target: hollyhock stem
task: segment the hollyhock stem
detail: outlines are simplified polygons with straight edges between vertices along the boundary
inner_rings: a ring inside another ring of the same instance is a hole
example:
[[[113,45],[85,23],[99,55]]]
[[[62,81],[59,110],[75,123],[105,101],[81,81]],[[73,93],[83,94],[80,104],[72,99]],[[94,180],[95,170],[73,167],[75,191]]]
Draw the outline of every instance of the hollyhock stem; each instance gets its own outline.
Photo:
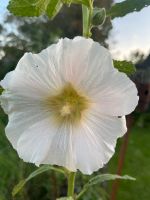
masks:
[[[91,37],[91,24],[93,9],[93,0],[88,1],[90,2],[90,7],[84,6],[86,5],[82,5],[82,14],[83,28],[83,36],[87,38]]]
[[[67,196],[70,197],[74,197],[74,189],[75,181],[75,177],[76,173],[74,172],[69,172],[68,177],[68,189]]]

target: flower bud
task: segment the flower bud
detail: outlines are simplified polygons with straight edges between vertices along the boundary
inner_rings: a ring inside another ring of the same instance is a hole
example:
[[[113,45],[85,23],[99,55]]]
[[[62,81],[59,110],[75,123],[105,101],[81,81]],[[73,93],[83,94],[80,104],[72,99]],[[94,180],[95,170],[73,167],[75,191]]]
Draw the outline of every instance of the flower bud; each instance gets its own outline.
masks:
[[[104,24],[106,17],[106,12],[105,8],[99,8],[95,7],[93,10],[92,23],[93,26],[99,26]]]

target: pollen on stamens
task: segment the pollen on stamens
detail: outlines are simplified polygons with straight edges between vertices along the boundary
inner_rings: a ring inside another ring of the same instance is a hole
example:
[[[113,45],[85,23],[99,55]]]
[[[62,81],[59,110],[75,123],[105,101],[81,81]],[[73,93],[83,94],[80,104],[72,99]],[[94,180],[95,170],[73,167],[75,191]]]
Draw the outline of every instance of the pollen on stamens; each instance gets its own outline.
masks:
[[[61,115],[64,116],[72,114],[71,113],[71,106],[69,104],[65,104],[67,105],[64,105],[60,111]]]
[[[71,83],[68,83],[58,91],[56,95],[53,95],[49,97],[46,101],[46,105],[47,105],[49,110],[55,121],[55,122],[60,123],[68,123],[75,124],[81,121],[83,114],[89,107],[89,99],[79,91],[73,87]]]

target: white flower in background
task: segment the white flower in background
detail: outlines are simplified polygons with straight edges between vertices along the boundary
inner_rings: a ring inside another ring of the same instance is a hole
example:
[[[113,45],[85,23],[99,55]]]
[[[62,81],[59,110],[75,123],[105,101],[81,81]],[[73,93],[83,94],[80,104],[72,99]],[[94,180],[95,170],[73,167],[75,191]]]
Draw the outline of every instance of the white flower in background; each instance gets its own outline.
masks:
[[[117,138],[122,136],[127,131],[125,119],[124,115],[131,113],[135,108],[138,101],[137,90],[133,82],[123,73],[118,72],[113,66],[111,56],[107,50],[91,39],[86,39],[82,37],[75,37],[73,40],[69,39],[60,39],[58,43],[52,45],[38,54],[26,53],[19,62],[15,70],[7,74],[5,78],[0,83],[5,90],[1,97],[1,105],[10,118],[6,130],[6,135],[22,159],[27,162],[35,163],[36,165],[43,164],[54,164],[65,167],[71,171],[75,171],[78,169],[85,174],[89,174],[103,167],[113,155]]]

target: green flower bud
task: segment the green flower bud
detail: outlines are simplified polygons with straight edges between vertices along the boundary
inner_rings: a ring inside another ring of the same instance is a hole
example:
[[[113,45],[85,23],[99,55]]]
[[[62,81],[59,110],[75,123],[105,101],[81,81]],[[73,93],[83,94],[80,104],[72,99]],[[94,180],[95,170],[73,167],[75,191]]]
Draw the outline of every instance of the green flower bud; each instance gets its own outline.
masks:
[[[104,24],[106,17],[106,12],[105,8],[99,8],[95,7],[93,10],[92,21],[92,25],[95,26],[99,26]]]

